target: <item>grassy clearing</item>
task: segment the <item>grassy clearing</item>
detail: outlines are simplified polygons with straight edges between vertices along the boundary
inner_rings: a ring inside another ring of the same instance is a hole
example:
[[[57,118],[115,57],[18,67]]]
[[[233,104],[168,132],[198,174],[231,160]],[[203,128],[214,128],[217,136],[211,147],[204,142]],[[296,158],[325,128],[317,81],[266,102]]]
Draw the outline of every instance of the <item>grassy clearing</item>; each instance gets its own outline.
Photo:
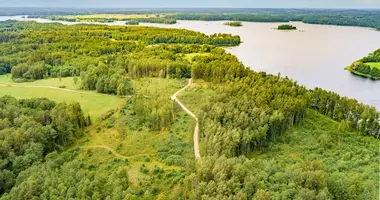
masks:
[[[175,108],[176,114],[176,118],[167,130],[157,131],[150,131],[146,126],[136,127],[132,131],[130,128],[135,122],[135,116],[131,108],[130,104],[126,103],[123,107],[107,119],[96,124],[88,128],[88,133],[76,143],[73,147],[81,147],[83,152],[76,158],[84,161],[86,166],[100,166],[105,163],[109,163],[118,158],[105,148],[85,148],[93,146],[105,146],[112,149],[121,155],[127,157],[126,169],[128,173],[130,188],[134,190],[148,190],[154,187],[159,188],[157,198],[161,197],[166,199],[178,185],[178,181],[183,179],[182,173],[185,166],[194,162],[193,145],[192,140],[194,124],[194,120],[189,116],[178,106]],[[144,79],[134,80],[133,84],[137,92],[150,98],[149,95],[154,94],[164,95],[170,101],[170,96],[185,85],[187,80],[164,79],[154,78],[142,78]],[[177,152],[182,152],[179,157],[186,162],[180,165],[169,163],[171,157],[178,157]],[[164,161],[161,154],[162,148],[167,148],[171,150]],[[162,175],[158,175],[153,171],[159,168],[163,170]],[[117,169],[118,164],[110,166],[109,170]]]
[[[372,62],[370,62],[365,64],[367,64],[372,68],[370,69],[374,68],[378,68],[380,71],[380,63]]]
[[[193,58],[197,56],[209,56],[212,54],[210,53],[189,53],[191,54],[186,54],[185,53],[184,58],[190,62],[192,62]]]
[[[10,75],[4,75],[0,77],[0,84],[12,85],[16,85],[17,87],[0,87],[0,96],[6,95],[10,95],[20,99],[31,98],[39,98],[43,97],[54,101],[61,102],[71,102],[76,101],[80,103],[85,114],[90,114],[93,119],[96,119],[109,110],[117,107],[122,104],[126,100],[116,96],[104,94],[100,94],[93,91],[83,91],[77,90],[83,93],[78,93],[53,89],[45,88],[34,88],[18,87],[19,86],[27,85],[34,86],[47,86],[58,87],[63,84],[68,89],[76,90],[78,86],[74,83],[73,78],[62,78],[61,81],[57,78],[48,79],[31,82],[23,83],[15,83],[11,81]]]
[[[31,82],[16,83],[11,79],[11,75],[9,74],[5,75],[0,75],[0,84],[21,85],[43,86],[49,86],[56,87],[65,86],[66,89],[74,90],[78,90],[80,83],[80,78],[77,78],[77,84],[75,84],[74,79],[74,77],[69,77],[58,79],[60,78],[52,78],[39,80]]]
[[[187,85],[187,80],[185,79],[171,79],[151,78],[140,78],[140,79],[132,81],[133,85],[133,88],[139,93],[143,95],[148,95],[154,93],[159,93],[165,97],[169,100],[171,96],[172,95],[177,91]]]

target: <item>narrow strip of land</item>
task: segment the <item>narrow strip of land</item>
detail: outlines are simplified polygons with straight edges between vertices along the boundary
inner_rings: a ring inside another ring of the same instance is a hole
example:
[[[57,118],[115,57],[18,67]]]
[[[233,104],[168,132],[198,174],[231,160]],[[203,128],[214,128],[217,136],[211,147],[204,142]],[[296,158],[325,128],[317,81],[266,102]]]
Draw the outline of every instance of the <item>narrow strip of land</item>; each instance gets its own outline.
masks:
[[[171,99],[175,101],[180,105],[183,110],[195,119],[196,123],[196,125],[194,131],[194,152],[196,159],[199,159],[201,157],[199,151],[199,145],[198,140],[199,136],[199,126],[198,119],[195,115],[195,114],[191,112],[188,108],[177,99],[177,95],[181,92],[189,87],[192,83],[192,79],[189,79],[188,84],[183,88],[178,91],[173,95],[172,95]]]
[[[0,86],[5,87],[15,87],[24,88],[22,87],[27,88],[41,88],[52,89],[64,91],[70,92],[83,94],[85,92],[74,90],[68,89],[56,87],[50,86],[39,86],[25,85],[9,84],[1,84],[0,82]]]

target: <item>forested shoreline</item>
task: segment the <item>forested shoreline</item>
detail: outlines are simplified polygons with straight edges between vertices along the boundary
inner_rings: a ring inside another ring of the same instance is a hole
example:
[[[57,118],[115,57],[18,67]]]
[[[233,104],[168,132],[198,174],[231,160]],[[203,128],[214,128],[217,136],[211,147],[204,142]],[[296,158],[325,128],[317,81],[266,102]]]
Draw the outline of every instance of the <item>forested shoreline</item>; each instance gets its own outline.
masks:
[[[127,18],[101,18],[97,17],[91,18],[80,17],[74,18],[67,18],[63,16],[39,16],[34,15],[32,16],[28,16],[28,18],[43,18],[48,19],[53,21],[57,21],[78,22],[94,22],[107,23],[111,23],[117,21],[132,21],[140,23],[148,23],[169,24],[174,24],[178,21],[175,20],[177,19],[164,17],[148,18],[128,18],[128,16],[125,17]],[[136,25],[136,23],[135,23],[131,25]]]
[[[348,70],[353,73],[358,75],[361,76],[377,80],[380,80],[380,49],[379,49],[374,52],[363,58],[357,61],[356,61],[346,68],[346,70]]]
[[[378,10],[362,9],[267,9],[240,8],[236,9],[221,8],[187,9],[129,9],[127,10],[122,8],[116,9],[66,9],[52,8],[48,9],[34,8],[23,9],[17,8],[10,8],[6,9],[0,10],[0,16],[28,15],[36,17],[40,17],[74,15],[105,14],[145,15],[152,14],[160,15],[161,14],[169,14],[169,16],[161,17],[157,18],[162,22],[153,22],[156,23],[162,23],[167,17],[172,23],[175,20],[200,20],[213,21],[217,20],[240,21],[263,22],[280,22],[301,21],[305,23],[314,24],[350,26],[354,26],[374,28],[380,31],[380,15]],[[107,19],[103,18],[96,20],[99,22],[107,22]],[[110,23],[116,19],[108,19]],[[75,21],[75,19],[70,19],[71,21]]]
[[[179,20],[197,20],[208,21],[229,20],[236,21],[259,22],[286,22],[297,21],[312,24],[332,25],[347,26],[351,26],[368,27],[378,29],[380,29],[380,15],[375,13],[366,14],[358,13],[337,14],[332,12],[324,12],[318,13],[318,11],[311,12],[309,13],[299,12],[277,12],[261,14],[253,13],[228,13],[216,14],[212,13],[198,14],[179,14],[171,16]]]
[[[374,108],[359,102],[319,88],[309,89],[288,78],[250,70],[234,56],[217,46],[240,45],[240,37],[227,34],[207,35],[188,30],[122,26],[42,24],[32,22],[0,21],[0,74],[11,74],[14,81],[21,82],[50,78],[73,77],[80,78],[80,90],[95,90],[100,93],[131,96],[124,104],[104,114],[101,120],[90,129],[92,133],[81,142],[85,143],[92,138],[110,132],[99,140],[108,140],[115,134],[118,138],[111,143],[141,136],[126,152],[145,147],[145,138],[167,137],[161,141],[152,141],[154,149],[147,152],[138,160],[131,163],[135,156],[97,161],[93,151],[76,148],[59,154],[53,151],[60,151],[83,135],[83,128],[92,124],[91,117],[84,117],[79,104],[54,103],[48,100],[17,100],[11,97],[1,97],[0,102],[0,133],[3,133],[2,144],[4,163],[1,167],[4,186],[1,191],[2,199],[45,198],[55,198],[64,194],[68,198],[121,199],[126,197],[151,199],[158,198],[160,194],[183,199],[368,199],[376,197],[378,190],[376,158],[376,147],[380,133],[379,112]],[[185,83],[189,77],[197,82],[192,91],[194,96],[186,96],[185,101],[194,105],[200,126],[201,158],[197,164],[191,157],[191,144],[187,137],[192,133],[193,123],[188,122],[188,116],[180,112],[176,104],[170,100],[170,96]],[[19,140],[6,139],[11,136],[18,136],[16,131],[38,137],[20,148],[15,144],[6,144]],[[6,154],[13,149],[22,159],[22,168],[14,166],[14,154]],[[42,130],[43,135],[34,135],[27,125],[30,121]],[[259,156],[259,152],[273,154],[277,159]],[[298,150],[281,151],[295,143]],[[37,157],[30,157],[28,152],[38,149]],[[110,152],[96,155],[105,158],[112,156]],[[160,193],[167,186],[171,192]],[[121,142],[115,150],[124,149]],[[38,146],[33,143],[45,139]]]

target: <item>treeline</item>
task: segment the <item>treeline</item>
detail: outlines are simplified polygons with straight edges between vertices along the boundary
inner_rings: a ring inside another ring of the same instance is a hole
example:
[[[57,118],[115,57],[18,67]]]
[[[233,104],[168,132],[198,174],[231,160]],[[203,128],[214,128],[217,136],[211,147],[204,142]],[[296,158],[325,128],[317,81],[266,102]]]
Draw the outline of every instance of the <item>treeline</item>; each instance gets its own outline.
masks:
[[[297,124],[305,117],[305,113],[308,106],[309,95],[306,88],[297,86],[290,80],[258,73],[251,73],[246,77],[226,84],[222,87],[217,87],[215,93],[219,94],[213,98],[212,102],[202,106],[202,110],[199,114],[201,139],[206,149],[206,155],[224,155],[230,157],[249,153],[268,144],[283,133],[289,128]]]
[[[378,138],[380,137],[380,114],[375,107],[371,107],[358,102],[354,99],[350,99],[346,97],[341,97],[337,94],[333,92],[330,92],[317,88],[311,91],[312,97],[311,107],[322,114],[327,116],[336,121],[341,122],[345,122],[346,126],[351,130],[357,131],[363,135],[372,136]]]
[[[80,88],[86,90],[95,90],[99,93],[118,94],[116,95],[123,96],[133,93],[133,89],[129,79],[125,76],[125,72],[123,69],[113,68],[109,66],[102,62],[100,62],[96,65],[89,66],[89,69],[85,72],[81,72],[80,76],[81,78],[81,83]]]
[[[377,49],[377,50],[367,56],[362,59],[362,60],[364,63],[373,62],[380,62],[380,49]]]
[[[380,69],[377,67],[372,67],[368,64],[358,61],[359,62],[355,62],[349,67],[353,70],[365,75],[369,75],[371,77],[376,78],[380,78]]]
[[[89,124],[91,120],[89,117],[85,117],[79,103],[73,103],[69,104],[63,103],[57,103],[44,99],[32,99],[18,100],[9,96],[0,97],[0,159],[1,163],[0,170],[0,194],[7,192],[13,187],[20,172],[28,168],[38,162],[43,162],[45,155],[56,150],[63,150],[64,147],[75,141],[75,139],[83,134],[83,128]]]
[[[207,14],[183,14],[171,15],[171,18],[172,17],[179,20],[191,20],[212,21],[226,20],[231,21],[240,21],[259,22],[284,22],[295,21],[299,21],[303,18],[295,16],[278,15],[264,14],[251,14],[247,13],[231,14],[209,14],[205,13]]]
[[[258,12],[256,11],[252,12],[230,13],[208,13],[182,14],[170,15],[179,20],[201,20],[206,21],[229,20],[238,21],[261,22],[280,22],[301,21],[305,23],[316,24],[334,25],[347,26],[352,26],[369,27],[373,28],[380,29],[380,14],[375,12],[365,11],[360,11],[354,12],[346,11],[336,12],[329,10],[314,10],[308,13],[307,10],[293,10],[289,11],[283,10],[273,10],[265,12]]]

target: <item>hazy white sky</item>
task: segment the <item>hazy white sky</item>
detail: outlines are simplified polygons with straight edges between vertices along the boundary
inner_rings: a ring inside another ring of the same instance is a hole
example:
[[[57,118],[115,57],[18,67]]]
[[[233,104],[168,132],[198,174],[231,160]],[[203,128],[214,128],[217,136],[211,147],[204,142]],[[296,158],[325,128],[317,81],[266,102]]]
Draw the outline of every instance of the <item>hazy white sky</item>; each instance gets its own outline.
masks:
[[[246,8],[380,8],[380,0],[0,0],[0,7],[20,7],[24,6],[31,7],[70,7],[77,8],[81,7],[92,8],[100,7],[123,8],[143,8],[147,7],[152,8],[161,7],[174,8],[181,8],[190,7],[194,8],[201,7],[223,7]]]

